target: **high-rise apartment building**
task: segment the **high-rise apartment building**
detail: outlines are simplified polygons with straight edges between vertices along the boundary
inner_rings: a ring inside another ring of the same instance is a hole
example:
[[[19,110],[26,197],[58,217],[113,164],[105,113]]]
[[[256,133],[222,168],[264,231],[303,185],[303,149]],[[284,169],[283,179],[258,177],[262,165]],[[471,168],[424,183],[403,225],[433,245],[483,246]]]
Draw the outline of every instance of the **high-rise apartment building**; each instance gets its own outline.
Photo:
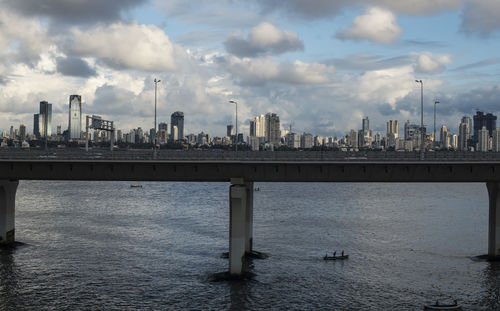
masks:
[[[478,143],[479,141],[479,131],[482,130],[483,125],[488,131],[488,136],[490,136],[491,137],[493,132],[496,128],[496,124],[497,116],[494,115],[490,113],[486,114],[485,114],[481,111],[477,111],[473,118],[474,135],[473,140],[474,138],[474,143]]]
[[[21,124],[19,128],[19,137],[21,141],[25,139],[26,137],[26,126],[22,124]]]
[[[397,120],[389,120],[387,123],[387,135],[388,137],[391,136],[392,133],[395,139],[399,137],[399,124]]]
[[[478,135],[478,151],[483,152],[487,152],[489,149],[489,133],[487,128],[485,127],[487,126],[483,126],[482,129],[479,130]]]
[[[445,141],[446,138],[448,133],[447,129],[445,125],[443,125],[440,130],[440,141],[442,146],[444,145]]]
[[[50,104],[46,101],[40,102],[39,113],[34,115],[34,119],[33,132],[37,139],[40,139],[51,135],[52,108],[52,104]]]
[[[250,121],[250,136],[259,137],[264,137],[266,136],[265,132],[266,124],[266,117],[263,115],[261,115],[254,118],[254,119]]]
[[[280,121],[279,116],[278,116],[274,113],[267,113],[265,116],[265,132],[266,142],[270,143],[276,146],[280,145],[280,138],[281,134],[280,129]]]
[[[467,151],[470,137],[470,131],[469,124],[464,122],[463,123],[463,118],[462,121],[459,126],[458,146],[458,150],[465,151]]]
[[[69,110],[68,133],[68,139],[81,139],[81,129],[82,115],[81,111],[82,107],[81,96],[79,95],[70,95],[69,100]]]
[[[313,141],[314,143],[313,136],[311,133],[304,133],[301,135],[300,142],[300,147],[305,149],[309,149],[313,147]]]
[[[177,111],[171,114],[171,139],[175,141],[184,139],[184,113],[180,111]],[[178,128],[177,129],[177,138],[174,138],[174,127]]]
[[[229,136],[230,137],[234,135],[234,127],[231,123],[230,125],[227,125],[227,131],[226,136]]]
[[[492,143],[492,151],[495,152],[500,152],[500,128],[496,128],[494,132],[493,130]]]

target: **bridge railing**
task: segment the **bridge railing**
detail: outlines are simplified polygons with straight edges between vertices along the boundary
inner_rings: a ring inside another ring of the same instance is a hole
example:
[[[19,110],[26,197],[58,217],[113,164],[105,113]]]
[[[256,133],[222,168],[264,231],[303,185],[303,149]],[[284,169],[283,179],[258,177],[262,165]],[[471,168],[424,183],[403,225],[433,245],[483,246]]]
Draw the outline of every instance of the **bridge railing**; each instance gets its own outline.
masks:
[[[156,160],[163,161],[290,161],[375,161],[417,161],[421,158],[418,152],[393,152],[371,151],[348,152],[336,151],[240,151],[191,150],[159,150]],[[88,152],[78,149],[52,149],[48,151],[38,150],[0,149],[0,159],[9,160],[122,160],[153,160],[153,150],[117,150],[112,152],[108,150],[94,149]],[[424,160],[431,161],[500,161],[500,152],[444,152],[426,152]]]

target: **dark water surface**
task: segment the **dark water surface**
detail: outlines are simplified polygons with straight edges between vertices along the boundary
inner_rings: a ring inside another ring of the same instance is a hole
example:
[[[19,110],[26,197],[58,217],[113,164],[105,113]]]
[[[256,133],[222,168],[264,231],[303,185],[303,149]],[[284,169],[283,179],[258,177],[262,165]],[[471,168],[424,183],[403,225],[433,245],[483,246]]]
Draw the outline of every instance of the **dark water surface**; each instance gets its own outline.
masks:
[[[228,250],[228,183],[143,183],[143,188],[131,188],[128,182],[54,182],[20,181],[16,204],[16,239],[26,244],[12,249],[0,249],[0,310],[102,310],[165,310],[172,309],[207,310],[421,310],[423,305],[439,298],[444,302],[456,299],[468,310],[500,310],[500,263],[475,261],[470,258],[487,252],[488,199],[485,184],[291,183],[258,183],[260,191],[254,193],[254,248],[270,255],[268,259],[253,261],[251,280],[211,282],[212,275],[227,270],[228,262],[219,255]],[[347,261],[325,262],[320,257],[335,250],[344,250],[351,256]]]

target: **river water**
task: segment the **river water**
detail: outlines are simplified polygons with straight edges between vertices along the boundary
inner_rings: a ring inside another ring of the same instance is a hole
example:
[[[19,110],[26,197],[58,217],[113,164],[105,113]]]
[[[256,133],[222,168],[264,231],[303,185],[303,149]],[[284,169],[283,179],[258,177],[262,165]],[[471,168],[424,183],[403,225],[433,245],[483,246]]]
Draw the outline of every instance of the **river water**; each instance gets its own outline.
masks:
[[[228,269],[228,261],[219,256],[228,250],[228,183],[174,183],[144,182],[142,188],[131,188],[128,182],[60,182],[20,181],[16,203],[16,240],[23,243],[11,249],[0,249],[0,310],[178,310],[417,310],[437,299],[444,303],[456,299],[467,310],[500,310],[500,263],[472,260],[487,251],[488,200],[485,184],[404,183],[255,183],[260,190],[254,193],[254,249],[268,254],[269,258],[251,262],[252,279],[213,282],[213,276]],[[323,261],[323,254],[343,250],[351,256],[346,261]]]

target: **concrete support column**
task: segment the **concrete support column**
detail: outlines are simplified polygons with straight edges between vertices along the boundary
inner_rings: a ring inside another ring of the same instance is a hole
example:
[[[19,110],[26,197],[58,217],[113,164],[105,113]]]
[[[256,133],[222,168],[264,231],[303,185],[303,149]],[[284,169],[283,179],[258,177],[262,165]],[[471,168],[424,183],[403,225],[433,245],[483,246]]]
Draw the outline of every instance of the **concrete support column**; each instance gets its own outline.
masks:
[[[245,252],[248,253],[252,252],[253,248],[253,202],[254,182],[246,182],[245,184],[247,191],[246,205],[245,228]]]
[[[493,257],[500,257],[500,182],[487,182],[487,186],[489,197],[489,216],[488,239],[488,256]]]
[[[18,184],[18,181],[0,180],[0,244],[9,244],[15,242],[15,196]]]
[[[244,260],[247,249],[251,249],[251,237],[252,231],[251,227],[253,223],[253,209],[250,204],[253,204],[253,188],[249,189],[249,185],[253,187],[253,182],[246,183],[240,178],[231,179],[230,194],[230,224],[229,229],[230,233],[229,242],[229,271],[231,275],[240,275],[243,271]]]

